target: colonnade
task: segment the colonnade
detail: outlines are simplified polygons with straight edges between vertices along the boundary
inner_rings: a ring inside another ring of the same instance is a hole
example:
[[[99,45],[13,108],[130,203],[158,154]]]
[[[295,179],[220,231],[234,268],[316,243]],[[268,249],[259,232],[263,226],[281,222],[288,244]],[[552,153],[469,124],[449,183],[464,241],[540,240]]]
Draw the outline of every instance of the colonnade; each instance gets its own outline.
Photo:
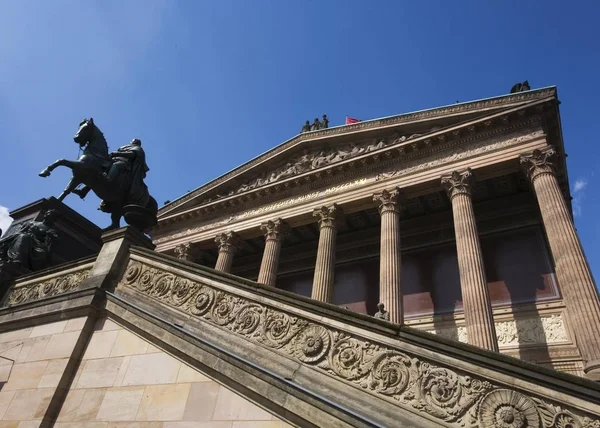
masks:
[[[520,163],[531,182],[539,205],[551,252],[554,260],[556,273],[581,353],[585,361],[585,369],[590,377],[600,376],[600,303],[593,278],[574,227],[573,221],[559,186],[552,163],[554,150],[549,147],[520,155]],[[472,200],[474,177],[470,168],[451,172],[442,176],[440,182],[451,200],[466,328],[469,343],[494,352],[498,349],[491,304]],[[400,189],[384,189],[372,196],[381,216],[379,297],[388,312],[390,322],[403,324],[401,269],[400,216],[402,201]],[[319,238],[311,298],[325,302],[332,302],[334,280],[337,232],[342,212],[341,206],[334,204],[315,209],[313,213],[319,224]],[[289,227],[281,218],[260,225],[265,237],[265,248],[257,282],[275,287],[282,242]],[[229,232],[218,235],[219,253],[215,269],[228,273],[231,269],[233,257],[240,241],[235,233]]]

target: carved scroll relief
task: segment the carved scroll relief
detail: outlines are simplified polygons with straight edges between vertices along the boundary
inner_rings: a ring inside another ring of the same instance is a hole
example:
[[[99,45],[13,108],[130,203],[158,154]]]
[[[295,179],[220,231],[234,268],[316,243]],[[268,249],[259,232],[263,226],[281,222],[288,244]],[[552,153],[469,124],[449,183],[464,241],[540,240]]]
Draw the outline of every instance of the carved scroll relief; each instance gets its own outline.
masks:
[[[41,279],[35,282],[22,285],[17,284],[8,291],[3,301],[3,307],[13,306],[31,302],[40,299],[61,294],[75,289],[81,282],[87,278],[91,268],[90,264],[77,271],[71,271],[65,274],[52,277],[48,279]]]
[[[572,420],[576,427],[600,428],[600,419],[548,403],[515,390],[503,388],[489,381],[450,367],[444,367],[421,357],[327,326],[319,324],[284,311],[156,268],[132,259],[119,285],[130,288],[178,310],[195,316],[207,323],[242,337],[252,343],[265,347],[370,393],[393,402],[409,410],[422,412],[448,426],[489,427],[548,427],[557,426],[555,422]],[[520,421],[517,425],[511,425],[511,421]]]

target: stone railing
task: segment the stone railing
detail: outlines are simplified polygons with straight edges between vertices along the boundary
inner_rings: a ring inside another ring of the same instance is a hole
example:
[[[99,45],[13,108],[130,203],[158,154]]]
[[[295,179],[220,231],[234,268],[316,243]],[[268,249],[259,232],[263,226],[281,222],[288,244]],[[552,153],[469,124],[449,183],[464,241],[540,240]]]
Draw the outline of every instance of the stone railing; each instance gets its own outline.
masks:
[[[48,270],[47,272],[42,272],[17,280],[10,288],[2,300],[0,307],[7,307],[19,305],[56,295],[62,294],[75,289],[80,283],[86,279],[93,265],[93,259],[86,259]]]
[[[280,302],[259,292],[261,286],[255,284],[250,287],[242,280],[236,289],[234,278],[225,274],[221,285],[215,272],[179,266],[166,257],[158,263],[153,259],[164,256],[145,257],[142,253],[134,252],[119,286],[127,288],[193,317],[200,322],[231,333],[255,346],[264,347],[286,358],[310,367],[326,376],[353,386],[357,389],[445,426],[468,427],[563,427],[600,428],[600,407],[588,399],[599,391],[589,382],[576,377],[563,375],[469,346],[442,340],[438,349],[431,349],[439,339],[402,327],[397,335],[379,333],[328,318],[316,303],[312,315],[306,298],[303,309],[294,308],[289,299]],[[416,344],[411,335],[428,343],[430,350]],[[483,353],[486,359],[485,365],[472,362]]]

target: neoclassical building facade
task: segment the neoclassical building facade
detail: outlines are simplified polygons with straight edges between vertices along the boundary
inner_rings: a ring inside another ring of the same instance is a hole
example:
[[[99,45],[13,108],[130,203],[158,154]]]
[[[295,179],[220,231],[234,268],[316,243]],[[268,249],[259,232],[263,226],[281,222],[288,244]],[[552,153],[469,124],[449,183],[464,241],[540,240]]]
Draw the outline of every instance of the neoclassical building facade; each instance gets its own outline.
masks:
[[[12,212],[17,224],[39,217],[45,207],[62,211],[65,217],[54,226],[61,241],[53,267],[0,277],[0,427],[15,428],[249,428],[331,427],[562,428],[600,428],[600,306],[597,290],[573,223],[556,89],[552,87],[325,129],[307,131],[161,208],[157,226],[147,235],[130,226],[103,232],[56,199],[41,200]]]
[[[389,320],[577,375],[600,378],[600,309],[596,287],[573,223],[556,88],[552,87],[303,133],[161,208],[152,237],[156,251],[361,313],[375,316],[378,303],[383,303]]]

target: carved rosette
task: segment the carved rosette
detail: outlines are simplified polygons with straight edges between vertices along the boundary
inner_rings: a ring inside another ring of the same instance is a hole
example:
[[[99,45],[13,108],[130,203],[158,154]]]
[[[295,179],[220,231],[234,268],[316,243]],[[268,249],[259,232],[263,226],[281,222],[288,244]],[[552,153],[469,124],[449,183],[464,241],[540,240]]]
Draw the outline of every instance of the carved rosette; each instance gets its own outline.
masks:
[[[435,364],[421,356],[402,352],[385,345],[286,313],[279,308],[271,307],[153,267],[131,259],[119,285],[134,289],[149,297],[221,329],[225,329],[257,345],[265,347],[375,395],[392,401],[402,407],[423,413],[447,426],[489,428],[546,428],[555,427],[600,428],[600,418],[556,405],[471,375],[460,370]]]
[[[262,223],[260,227],[262,232],[264,233],[265,239],[267,241],[272,240],[276,241],[280,241],[289,231],[289,227],[281,218],[274,220],[270,220],[264,223]]]
[[[15,288],[11,288],[4,299],[3,307],[19,305],[40,299],[65,293],[73,290],[83,281],[88,277],[90,269],[86,269],[78,272],[74,272],[47,280],[22,286],[17,285]]]
[[[471,169],[469,168],[463,171],[453,171],[452,173],[442,176],[441,181],[442,185],[447,192],[450,199],[460,194],[472,195],[472,188],[474,184],[474,177]]]
[[[231,231],[219,234],[215,237],[215,241],[218,245],[219,249],[219,252],[235,253],[237,249],[241,247],[241,241],[235,232]]]
[[[556,152],[552,147],[548,147],[541,150],[537,149],[529,153],[523,154],[520,157],[520,164],[527,176],[533,182],[538,177],[543,174],[555,174],[554,166],[551,160],[556,154]]]
[[[506,389],[498,389],[487,394],[480,404],[479,413],[479,419],[484,427],[497,428],[538,428],[540,425],[540,418],[534,402],[525,395],[518,392]]]
[[[378,207],[380,215],[382,215],[387,212],[400,213],[400,204],[399,204],[401,196],[399,189],[394,189],[390,190],[383,190],[382,192],[378,193],[373,196],[373,200],[378,203]]]
[[[329,228],[335,228],[342,214],[342,210],[337,204],[333,204],[328,207],[324,206],[317,208],[313,210],[313,216],[318,218],[318,221],[320,228],[328,227]]]

